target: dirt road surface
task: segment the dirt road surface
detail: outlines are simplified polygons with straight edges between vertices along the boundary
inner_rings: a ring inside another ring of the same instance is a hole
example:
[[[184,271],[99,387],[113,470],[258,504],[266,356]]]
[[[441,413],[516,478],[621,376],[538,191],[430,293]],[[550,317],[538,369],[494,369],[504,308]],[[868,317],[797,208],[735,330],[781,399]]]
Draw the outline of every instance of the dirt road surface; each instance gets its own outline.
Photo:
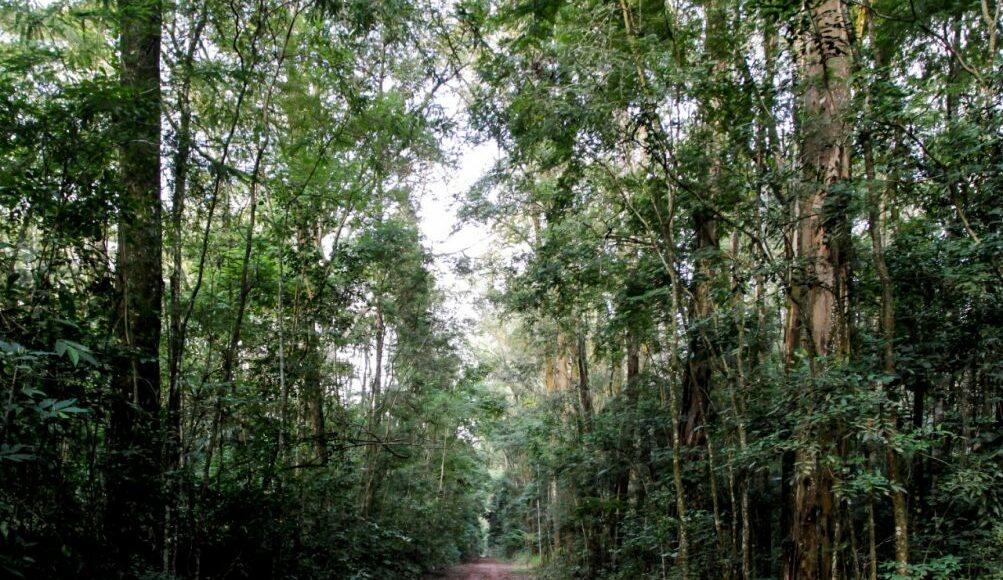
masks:
[[[533,577],[524,569],[514,564],[504,563],[491,559],[482,559],[472,562],[455,566],[446,571],[445,575],[437,577],[442,580],[529,580]]]

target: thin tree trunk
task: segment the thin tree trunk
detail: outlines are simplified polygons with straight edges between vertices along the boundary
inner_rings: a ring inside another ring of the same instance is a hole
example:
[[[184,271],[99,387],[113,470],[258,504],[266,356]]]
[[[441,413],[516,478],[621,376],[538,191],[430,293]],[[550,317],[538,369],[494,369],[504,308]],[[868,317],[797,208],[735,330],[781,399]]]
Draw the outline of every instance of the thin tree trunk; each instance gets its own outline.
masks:
[[[718,493],[717,479],[715,474],[716,466],[715,457],[712,439],[709,434],[705,434],[704,438],[707,452],[707,459],[708,479],[712,504],[712,510],[715,533],[719,554],[717,560],[720,562],[724,557],[727,551],[719,498]],[[730,578],[730,567],[724,569],[723,577]]]
[[[868,529],[869,578],[872,580],[877,580],[878,576],[877,567],[877,548],[874,511],[874,502],[873,497],[869,497],[867,505]]]
[[[894,375],[896,371],[894,352],[894,328],[895,322],[893,284],[884,256],[884,247],[881,226],[882,204],[880,191],[875,184],[876,179],[871,141],[868,134],[864,141],[865,170],[872,191],[868,216],[868,227],[872,244],[873,257],[876,271],[882,288],[880,326],[884,342],[883,349],[883,360],[884,372],[889,375]],[[889,479],[892,485],[891,497],[893,506],[896,563],[898,574],[904,576],[908,575],[908,511],[898,468],[899,458],[889,443],[886,447]],[[890,420],[893,426],[898,423],[894,412]]]
[[[744,455],[747,451],[748,441],[746,426],[744,397],[746,385],[743,353],[745,320],[744,315],[744,306],[739,295],[736,299],[739,303],[738,307],[741,314],[738,325],[738,335],[736,357],[736,363],[738,382],[738,394],[732,388],[732,405],[738,421],[737,428],[739,439],[739,448]],[[751,539],[749,497],[749,474],[743,472],[741,482],[741,517],[742,521],[741,548],[742,576],[747,580],[752,577]]]
[[[676,493],[676,506],[679,534],[679,547],[677,561],[683,580],[689,577],[689,546],[687,510],[682,474],[682,445],[680,429],[680,412],[675,375],[668,379],[668,391],[671,419],[672,460],[673,480]],[[675,273],[673,243],[671,235],[668,239],[672,277],[672,315],[669,321],[670,343],[669,354],[671,367],[678,368],[678,336],[675,317],[681,314],[679,278]]]
[[[271,103],[281,70],[288,51],[288,47],[299,12],[295,7],[278,52],[274,69],[265,93],[262,105],[261,136],[257,147],[251,172],[248,206],[249,215],[245,238],[237,306],[228,344],[223,353],[222,364],[222,381],[233,393],[236,389],[235,375],[244,318],[250,293],[253,287],[250,277],[250,272],[257,213],[258,200],[263,179],[262,171],[265,155],[271,142],[272,133],[270,123]],[[211,440],[215,440],[219,446],[221,461],[224,444],[221,432],[224,417],[222,397],[218,394],[214,416],[214,424],[211,430]],[[211,452],[207,457],[206,475],[211,457]],[[222,463],[216,477],[222,477]]]
[[[379,423],[379,411],[382,388],[383,361],[384,353],[385,327],[382,309],[377,301],[375,328],[376,337],[375,358],[375,365],[372,383],[370,424],[369,429],[372,434],[376,433]],[[372,507],[376,476],[375,472],[378,455],[378,450],[373,447],[367,448],[365,466],[365,483],[363,491],[362,506],[363,513],[368,515]]]
[[[167,474],[167,503],[165,512],[164,555],[163,568],[166,574],[176,573],[177,527],[176,515],[181,497],[180,489],[176,484],[177,475],[171,474],[180,467],[182,461],[181,426],[181,409],[182,397],[181,388],[182,366],[185,344],[183,328],[182,288],[183,284],[183,228],[188,176],[192,142],[190,90],[193,71],[194,54],[200,44],[202,33],[207,22],[207,4],[203,3],[188,39],[187,49],[179,66],[180,87],[177,106],[179,117],[177,136],[177,147],[174,157],[171,220],[172,233],[169,324],[170,328],[170,339],[168,347],[169,381],[165,432],[164,467]]]
[[[668,387],[670,406],[673,422],[677,426],[672,427],[672,446],[673,480],[676,492],[676,505],[679,533],[679,549],[677,561],[684,579],[689,577],[688,569],[689,559],[689,547],[685,490],[682,479],[681,438],[678,425],[680,416],[675,383],[670,378]]]
[[[895,322],[894,285],[885,259],[882,220],[884,209],[883,191],[893,197],[898,177],[895,172],[888,176],[887,188],[880,188],[877,183],[872,137],[870,131],[865,131],[862,140],[862,147],[864,156],[865,174],[869,184],[868,225],[875,269],[881,286],[880,326],[883,342],[883,359],[884,373],[894,375],[896,371],[894,350]],[[903,482],[899,480],[898,457],[891,445],[886,445],[889,479],[892,485],[891,493],[893,508],[897,573],[903,576],[908,575],[908,513],[903,488]],[[885,52],[877,47],[873,47],[875,52],[874,63],[880,77],[884,78]],[[863,12],[864,21],[871,43],[875,45],[873,25],[870,21],[870,8]],[[899,153],[898,141],[892,148],[892,156]],[[897,427],[898,420],[894,412],[890,422]],[[873,99],[870,91],[867,96],[869,109]]]

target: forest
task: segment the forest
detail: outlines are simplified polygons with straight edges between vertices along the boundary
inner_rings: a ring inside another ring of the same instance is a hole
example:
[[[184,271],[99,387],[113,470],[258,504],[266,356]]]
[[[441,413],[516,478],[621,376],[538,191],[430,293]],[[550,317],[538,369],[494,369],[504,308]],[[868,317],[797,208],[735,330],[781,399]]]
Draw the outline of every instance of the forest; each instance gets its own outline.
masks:
[[[0,577],[182,579],[266,578],[815,579],[1003,578],[1003,0],[0,0]]]

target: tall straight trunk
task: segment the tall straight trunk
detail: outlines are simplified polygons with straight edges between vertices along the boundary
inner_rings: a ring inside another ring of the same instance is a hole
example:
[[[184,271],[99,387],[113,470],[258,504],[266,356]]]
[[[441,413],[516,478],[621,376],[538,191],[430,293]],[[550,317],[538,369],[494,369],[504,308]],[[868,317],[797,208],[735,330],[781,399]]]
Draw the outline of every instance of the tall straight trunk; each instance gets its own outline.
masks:
[[[270,487],[272,480],[276,474],[276,468],[285,462],[286,435],[288,420],[289,385],[286,379],[286,345],[284,295],[284,245],[280,240],[277,264],[276,321],[278,333],[277,342],[279,389],[279,427],[277,440],[271,462],[264,475],[262,489],[267,491]],[[279,484],[281,489],[281,478]]]
[[[369,423],[369,431],[372,436],[376,436],[379,425],[379,400],[382,389],[383,361],[385,343],[385,325],[381,306],[377,302],[375,325],[376,340],[375,353],[375,367],[371,393],[371,411]],[[363,491],[362,506],[364,515],[368,515],[372,507],[376,482],[376,476],[375,472],[378,455],[378,449],[374,446],[369,446],[366,453],[365,482]]]
[[[161,384],[159,354],[163,284],[161,269],[162,231],[160,193],[160,114],[161,106],[160,69],[161,7],[159,0],[120,0],[118,6],[120,22],[121,84],[126,96],[118,123],[121,132],[120,161],[122,189],[118,227],[117,270],[118,307],[114,331],[122,346],[112,376],[112,399],[108,439],[111,452],[107,480],[109,502],[105,516],[105,531],[122,559],[138,559],[153,568],[160,553],[163,517],[160,457],[160,396]]]
[[[301,377],[303,382],[304,397],[312,433],[311,435],[317,462],[323,465],[327,463],[329,455],[327,445],[324,406],[325,397],[323,381],[323,370],[324,354],[321,347],[321,338],[317,329],[318,315],[314,306],[320,297],[320,292],[315,292],[309,280],[305,265],[301,275],[308,310],[302,330],[303,338],[300,362]],[[298,247],[307,257],[304,264],[316,264],[322,253],[315,224],[309,223],[299,227],[297,234]]]
[[[617,500],[616,513],[611,527],[615,543],[619,544],[621,539],[620,528],[623,513],[627,508],[631,463],[634,458],[634,442],[636,435],[631,426],[632,422],[628,421],[628,425],[621,439],[622,445],[618,454],[616,466],[616,472],[612,484],[612,493]],[[638,389],[637,380],[640,364],[638,342],[632,331],[626,339],[626,375],[624,388],[625,402],[628,409],[632,410],[636,407],[638,398]]]
[[[776,23],[767,19],[761,23],[764,58],[764,75],[762,96],[757,119],[756,143],[757,171],[764,184],[756,193],[755,231],[757,236],[765,239],[765,196],[779,187],[768,180],[771,170],[779,167],[776,141],[777,129],[774,114],[774,82],[777,64],[777,42]],[[789,495],[784,493],[789,474],[784,473],[783,467],[787,462],[781,459],[781,488],[778,502],[755,502],[753,513],[755,534],[750,536],[749,542],[743,542],[743,568],[748,564],[750,570],[744,574],[744,578],[773,573],[772,567],[763,568],[762,562],[772,562],[773,558],[751,557],[751,543],[756,544],[758,554],[771,554],[773,545],[773,513],[779,508],[779,520],[783,531],[788,529],[784,524],[789,514]],[[758,271],[755,275],[755,296],[756,336],[750,350],[750,369],[759,367],[765,363],[770,347],[768,340],[767,324],[766,275]],[[763,474],[760,488],[766,492],[771,486],[770,479],[767,474]],[[750,480],[747,476],[743,494],[744,508],[748,503]]]
[[[577,342],[578,386],[579,396],[582,414],[584,429],[586,432],[591,430],[593,415],[593,408],[592,397],[590,389],[588,368],[586,339],[584,333],[579,333]]]
[[[678,520],[678,531],[679,535],[677,565],[684,580],[689,577],[689,532],[686,497],[682,476],[682,442],[680,405],[676,377],[681,377],[682,373],[674,373],[668,380],[668,397],[670,409],[673,481],[675,490],[676,515]],[[676,317],[682,318],[680,278],[675,267],[675,253],[671,222],[666,229],[667,255],[666,260],[670,266],[669,271],[672,288],[672,315],[668,321],[670,334],[668,351],[670,366],[679,371],[679,340]],[[674,198],[670,195],[670,210],[674,209]]]
[[[320,348],[320,338],[311,323],[306,340],[303,356],[303,376],[313,443],[317,461],[322,465],[327,463],[329,456],[327,445],[326,425],[324,409],[325,400],[322,373],[323,354]]]
[[[385,326],[381,308],[378,303],[376,310],[375,328],[376,336],[375,359],[375,368],[371,392],[373,413],[374,419],[377,415],[376,409],[379,404],[378,400],[381,394],[382,388],[382,379],[383,371],[382,366],[384,355]]]
[[[701,208],[694,212],[693,222],[696,233],[697,277],[693,295],[693,321],[689,338],[689,356],[686,364],[682,396],[682,439],[687,446],[698,447],[703,441],[709,412],[712,375],[711,360],[713,355],[706,330],[713,312],[713,305],[711,297],[711,281],[713,270],[711,254],[716,252],[719,246],[716,221],[709,210]]]
[[[730,391],[731,405],[737,421],[737,432],[740,452],[745,456],[748,446],[748,438],[746,426],[746,380],[744,355],[745,333],[745,305],[739,276],[740,236],[736,230],[732,237],[732,257],[733,263],[731,284],[735,311],[738,313],[735,359],[735,376],[737,384],[733,383]],[[741,541],[741,569],[743,578],[748,579],[752,577],[751,537],[751,518],[749,504],[749,473],[743,473],[741,478],[740,505],[740,512],[742,524]],[[734,511],[735,503],[733,498],[732,505]],[[736,549],[733,540],[732,549]],[[734,513],[732,519],[734,528]]]
[[[678,529],[679,537],[677,563],[680,569],[681,575],[684,579],[689,578],[689,540],[687,516],[687,506],[685,498],[685,490],[682,478],[681,435],[679,426],[680,416],[678,397],[674,378],[669,378],[668,390],[671,418],[673,423],[671,436],[672,442],[672,460],[673,478],[676,500],[676,514],[678,521]],[[672,356],[675,358],[675,351]]]
[[[700,200],[693,214],[696,271],[693,295],[693,325],[689,337],[689,355],[682,395],[683,430],[682,437],[686,445],[696,447],[701,445],[710,407],[712,372],[711,362],[714,355],[706,330],[714,310],[711,289],[715,268],[715,259],[719,249],[718,221],[713,209]],[[706,5],[707,20],[705,44],[715,77],[725,74],[728,65],[729,39],[727,35],[727,15],[722,0],[707,0]],[[723,144],[718,118],[722,104],[716,95],[704,104],[704,114],[709,120],[710,187],[706,194],[710,204],[718,197],[723,176]]]
[[[930,480],[927,476],[927,459],[925,454],[916,453],[913,458],[911,467],[913,484],[912,489],[912,510],[915,521],[921,521],[926,514],[925,504],[930,491]],[[927,377],[916,377],[913,387],[913,400],[911,416],[911,424],[914,431],[922,430],[926,414],[926,393],[928,389]],[[926,292],[932,292],[929,288]]]
[[[707,471],[714,527],[719,553],[715,563],[719,564],[726,560],[729,546],[726,540],[727,536],[724,532],[724,524],[720,504],[716,473],[717,469],[713,442],[710,435],[706,434],[703,438],[706,446],[707,454]],[[731,578],[731,566],[721,566],[718,573],[724,578]]]
[[[837,200],[832,200],[831,190],[850,179],[850,127],[846,120],[850,95],[850,74],[851,56],[843,0],[811,0],[800,43],[802,53],[799,65],[804,88],[800,104],[801,154],[804,188],[798,202],[797,257],[804,272],[795,283],[794,293],[801,311],[794,324],[799,325],[800,344],[816,356],[844,355],[848,353],[848,335],[843,314],[848,267],[845,218]]]
[[[838,201],[831,199],[832,189],[850,178],[850,129],[845,119],[850,98],[851,50],[843,0],[812,0],[805,3],[804,19],[797,42],[799,73],[804,85],[800,103],[801,162],[804,185],[798,199],[797,254],[799,271],[792,282],[791,299],[796,315],[789,322],[788,359],[792,358],[794,349],[804,348],[809,352],[813,372],[817,372],[821,357],[848,357],[849,340],[845,318],[846,283],[848,276],[846,225]],[[820,464],[819,450],[798,450],[796,454],[790,536],[783,572],[785,578],[819,578],[831,574],[834,564],[835,506],[832,477]],[[804,434],[821,442],[821,454],[831,447],[835,433],[812,431]],[[811,393],[803,399],[811,401]]]
[[[579,398],[581,434],[584,435],[592,431],[594,414],[588,367],[587,352],[587,343],[584,331],[579,331],[576,336],[575,353],[574,358],[577,365],[577,387]],[[605,562],[605,554],[601,544],[603,527],[596,521],[582,522],[587,558],[587,569],[596,575]],[[599,490],[590,482],[583,482],[578,495],[595,496],[599,494]]]

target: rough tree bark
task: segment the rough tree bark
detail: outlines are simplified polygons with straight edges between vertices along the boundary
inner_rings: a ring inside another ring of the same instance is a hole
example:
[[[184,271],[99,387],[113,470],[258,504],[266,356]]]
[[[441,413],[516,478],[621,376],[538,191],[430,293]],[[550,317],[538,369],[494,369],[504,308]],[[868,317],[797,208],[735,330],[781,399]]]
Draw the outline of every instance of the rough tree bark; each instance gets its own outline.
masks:
[[[611,483],[611,493],[616,499],[616,506],[610,524],[610,533],[614,545],[619,546],[621,542],[621,531],[623,516],[627,509],[629,494],[631,464],[636,459],[635,442],[637,434],[628,420],[621,438],[621,443],[616,461],[616,471]],[[639,345],[636,337],[633,332],[629,332],[626,341],[626,376],[623,390],[625,407],[631,410],[636,408],[638,400],[638,378],[640,367]],[[616,554],[614,549],[614,563]]]
[[[798,268],[791,286],[792,316],[788,323],[787,357],[791,359],[794,350],[804,348],[810,355],[813,372],[817,371],[819,357],[848,357],[849,345],[844,315],[848,272],[845,239],[845,223],[831,190],[850,177],[850,128],[845,119],[850,97],[851,54],[843,0],[809,0],[804,3],[804,18],[796,44],[799,75],[804,84],[799,113],[801,150],[800,157],[804,186],[798,197],[796,244]],[[796,454],[792,488],[793,510],[783,572],[785,578],[820,578],[833,572],[835,524],[831,474],[821,464],[821,455],[831,444],[832,433],[812,433],[822,442],[821,451],[799,450]]]
[[[155,567],[160,553],[163,518],[160,459],[160,379],[159,346],[161,334],[162,254],[160,135],[161,88],[160,77],[161,7],[159,0],[119,0],[118,7],[120,22],[121,86],[126,96],[117,125],[121,131],[120,162],[122,185],[119,213],[116,275],[119,298],[114,331],[122,347],[112,375],[112,398],[108,438],[110,451],[107,481],[109,500],[105,517],[105,531],[123,561],[138,560],[145,566]]]
[[[326,425],[324,407],[325,396],[323,378],[324,353],[322,349],[321,340],[317,327],[320,321],[320,313],[315,310],[316,306],[310,306],[305,314],[301,331],[300,359],[299,363],[305,404],[311,427],[311,435],[317,462],[323,465],[328,462],[329,457],[326,439]],[[314,290],[313,283],[310,279],[309,268],[318,263],[323,253],[316,224],[312,220],[300,227],[297,233],[297,246],[304,257],[300,277],[307,304],[316,305],[321,292]]]
[[[722,103],[715,90],[703,106],[703,113],[708,122],[710,170],[707,200],[697,200],[698,206],[693,212],[694,246],[696,270],[693,292],[693,320],[689,335],[689,355],[682,395],[683,424],[683,440],[690,448],[703,445],[704,426],[709,419],[713,352],[706,329],[714,311],[714,303],[711,295],[712,281],[716,271],[715,262],[719,249],[718,221],[712,207],[707,206],[719,197],[723,170],[723,142],[717,116]],[[710,0],[705,4],[707,21],[705,40],[705,49],[715,76],[724,75],[728,65],[729,39],[727,33],[727,13],[721,0]]]
[[[577,349],[576,357],[578,368],[578,388],[583,424],[586,432],[591,430],[594,413],[589,381],[588,364],[587,358],[588,354],[584,332],[580,332],[577,338]]]

